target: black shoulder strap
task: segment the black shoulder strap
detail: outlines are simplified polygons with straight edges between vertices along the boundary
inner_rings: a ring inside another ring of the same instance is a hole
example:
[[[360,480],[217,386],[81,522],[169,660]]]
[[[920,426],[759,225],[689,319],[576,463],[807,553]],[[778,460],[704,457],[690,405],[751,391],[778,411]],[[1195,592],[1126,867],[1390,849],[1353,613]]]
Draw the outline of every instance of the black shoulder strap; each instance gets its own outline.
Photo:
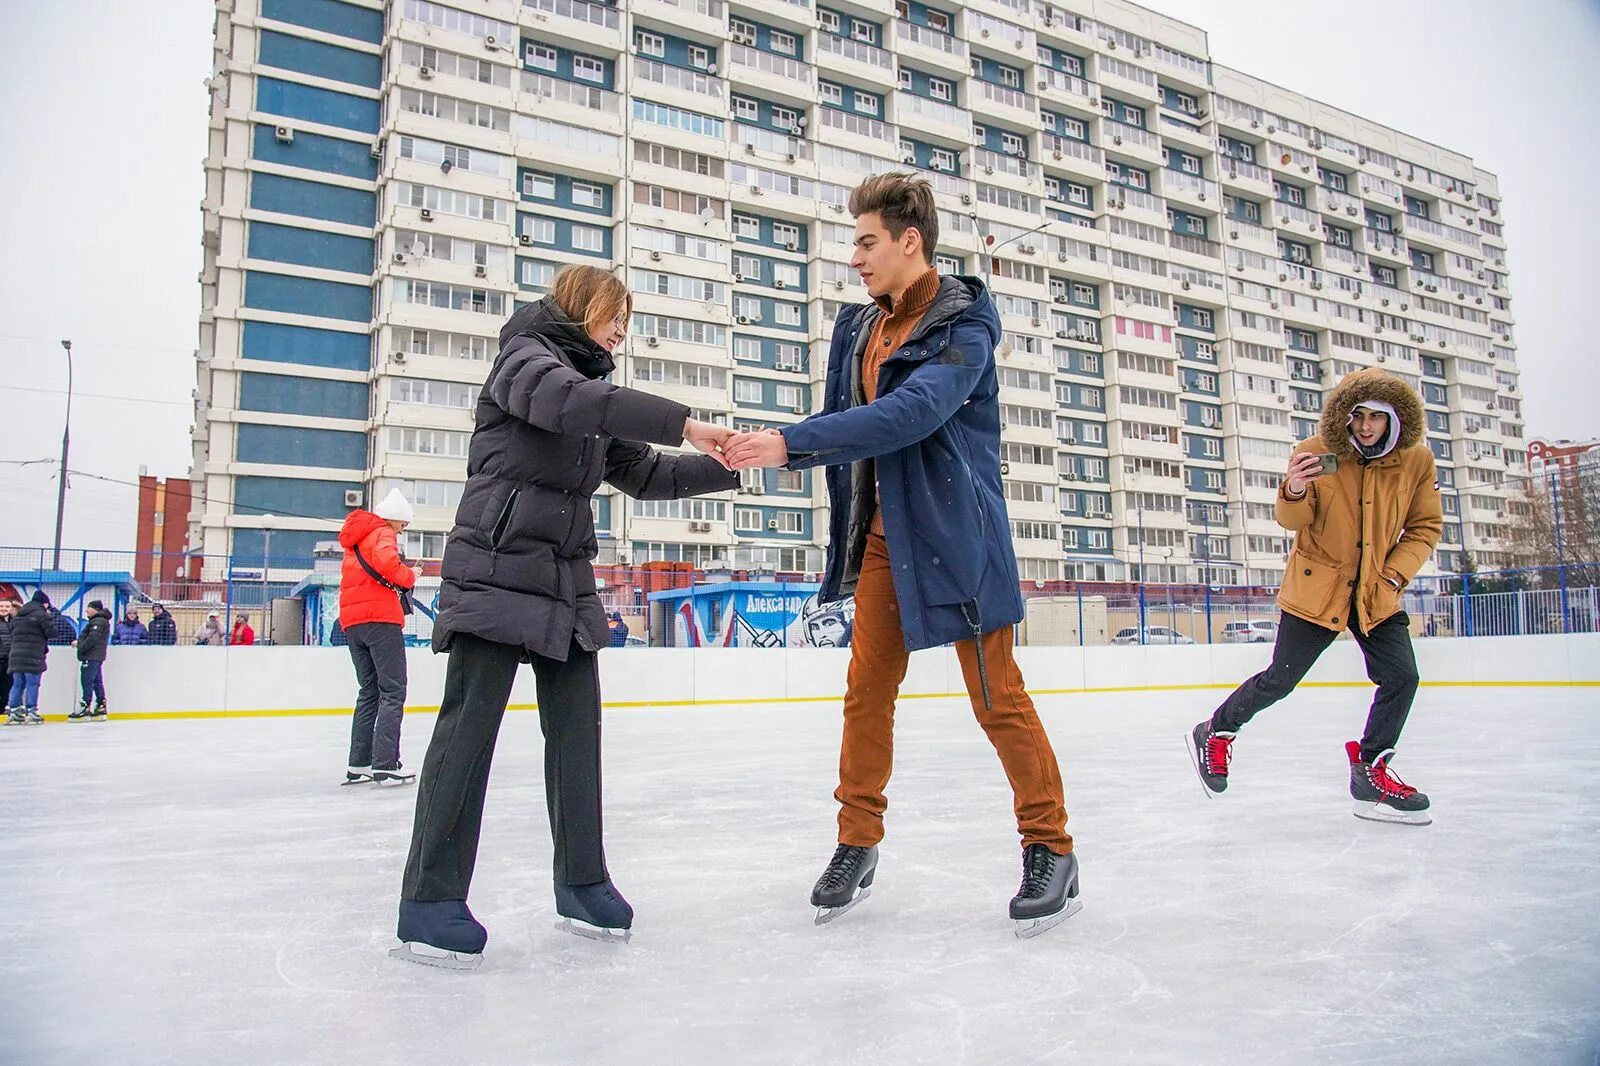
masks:
[[[353,550],[358,563],[373,580],[392,591],[399,593],[408,591],[383,577],[364,557],[359,548],[355,546]]]

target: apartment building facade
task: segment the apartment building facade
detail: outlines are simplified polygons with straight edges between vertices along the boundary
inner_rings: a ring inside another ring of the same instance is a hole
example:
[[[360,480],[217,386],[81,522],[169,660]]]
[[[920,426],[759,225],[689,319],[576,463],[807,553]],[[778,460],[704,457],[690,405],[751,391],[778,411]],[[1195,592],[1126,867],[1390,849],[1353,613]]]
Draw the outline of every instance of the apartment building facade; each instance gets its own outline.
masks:
[[[677,398],[707,419],[747,429],[788,424],[816,408],[837,310],[867,297],[850,269],[849,189],[871,173],[912,169],[932,181],[940,208],[939,270],[986,277],[1002,312],[1003,457],[1015,545],[1024,580],[1174,580],[1276,585],[1288,545],[1271,503],[1292,443],[1314,431],[1324,394],[1350,370],[1381,364],[1421,390],[1449,513],[1437,565],[1453,570],[1465,535],[1479,568],[1499,563],[1496,525],[1511,478],[1525,469],[1514,330],[1496,178],[1466,157],[1209,62],[1204,31],[1127,3],[720,0],[456,0],[217,0],[196,406],[192,548],[258,562],[269,525],[274,559],[308,558],[349,511],[399,486],[418,506],[406,547],[414,557],[439,556],[459,498],[474,407],[504,320],[569,262],[614,267],[634,291],[635,315],[614,380]],[[760,471],[725,496],[663,503],[602,494],[594,504],[604,562],[669,561],[804,574],[821,570],[827,499],[816,474]]]

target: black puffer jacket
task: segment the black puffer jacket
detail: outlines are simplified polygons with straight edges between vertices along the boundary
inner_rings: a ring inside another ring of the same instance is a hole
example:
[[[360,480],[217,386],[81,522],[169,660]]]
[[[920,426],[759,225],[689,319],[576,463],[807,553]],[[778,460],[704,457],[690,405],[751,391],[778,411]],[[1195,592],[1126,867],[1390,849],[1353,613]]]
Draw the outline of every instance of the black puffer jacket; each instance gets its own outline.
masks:
[[[11,627],[13,619],[9,617],[0,619],[0,673],[9,673],[8,661],[11,643]],[[7,697],[0,693],[0,703]]]
[[[710,456],[666,456],[639,442],[679,445],[689,410],[682,404],[601,380],[615,368],[611,357],[548,298],[514,314],[500,333],[500,352],[482,391],[469,451],[468,480],[444,554],[434,650],[446,651],[454,634],[468,633],[564,662],[575,636],[581,647],[598,649],[609,645],[607,616],[597,595],[591,561],[597,553],[589,499],[603,480],[639,499],[674,499],[736,488],[739,479]]]
[[[91,611],[77,637],[77,657],[80,662],[102,662],[106,661],[110,632],[110,613]]]
[[[14,674],[21,673],[37,674],[45,672],[49,638],[54,630],[54,612],[43,604],[35,601],[28,601],[13,618],[11,632],[11,646],[8,658],[9,671]]]

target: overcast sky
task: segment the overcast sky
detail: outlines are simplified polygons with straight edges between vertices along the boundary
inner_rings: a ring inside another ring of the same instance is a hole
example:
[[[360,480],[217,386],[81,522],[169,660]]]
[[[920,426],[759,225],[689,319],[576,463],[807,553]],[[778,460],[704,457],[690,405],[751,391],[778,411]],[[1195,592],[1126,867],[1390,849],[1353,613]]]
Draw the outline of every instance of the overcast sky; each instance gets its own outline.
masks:
[[[5,431],[0,437],[0,545],[45,545],[52,541],[66,370],[60,339],[72,338],[76,371],[71,466],[65,544],[132,549],[138,469],[184,478],[189,468],[204,155],[213,6],[196,0],[56,0],[47,4],[0,0],[9,43],[0,73],[0,200],[6,212],[0,268],[0,389]],[[1152,0],[1149,6],[1206,29],[1216,61],[1461,152],[1500,176],[1529,436],[1584,437],[1600,434],[1600,368],[1585,346],[1591,334],[1600,237],[1591,184],[1600,166],[1591,108],[1600,95],[1600,0],[1534,0],[1514,6],[1483,0],[1349,0],[1340,4],[1250,0]]]

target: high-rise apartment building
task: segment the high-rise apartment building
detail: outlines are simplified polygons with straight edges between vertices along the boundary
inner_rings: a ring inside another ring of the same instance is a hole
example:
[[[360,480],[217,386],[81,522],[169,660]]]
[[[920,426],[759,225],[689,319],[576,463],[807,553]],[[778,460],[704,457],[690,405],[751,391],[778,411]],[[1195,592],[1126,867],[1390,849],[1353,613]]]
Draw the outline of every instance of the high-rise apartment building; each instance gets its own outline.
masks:
[[[1352,369],[1381,364],[1421,390],[1450,513],[1438,565],[1456,566],[1463,523],[1490,529],[1507,493],[1502,481],[1526,466],[1497,178],[1462,155],[1210,62],[1205,32],[1129,3],[1100,0],[1064,7],[1010,0],[928,3],[905,0],[629,0],[624,7],[579,0],[218,0],[204,235],[193,548],[259,560],[268,511],[275,558],[308,557],[350,509],[400,487],[418,506],[409,553],[438,556],[460,495],[473,408],[503,321],[568,262],[616,266],[635,294],[635,316],[615,380],[678,398],[704,418],[744,428],[793,423],[814,408],[838,307],[867,297],[850,269],[849,189],[872,172],[913,168],[932,181],[941,210],[938,269],[988,277],[1005,323],[999,360],[1012,531],[1024,579],[1147,579],[1276,584],[1287,545],[1271,505],[1292,442],[1314,431],[1324,393]],[[604,561],[674,560],[791,572],[820,571],[827,500],[814,473],[749,472],[739,492],[693,501],[595,500]],[[1471,543],[1479,567],[1498,563],[1493,543]]]

